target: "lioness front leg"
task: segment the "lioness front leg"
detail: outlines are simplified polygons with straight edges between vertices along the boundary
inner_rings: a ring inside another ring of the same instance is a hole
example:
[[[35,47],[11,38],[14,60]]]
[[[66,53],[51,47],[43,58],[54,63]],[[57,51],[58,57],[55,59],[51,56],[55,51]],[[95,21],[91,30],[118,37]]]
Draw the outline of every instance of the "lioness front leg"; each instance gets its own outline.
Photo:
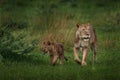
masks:
[[[55,64],[57,61],[59,56],[58,55],[54,55],[53,62],[52,60],[52,65],[56,65]]]
[[[74,51],[74,59],[77,63],[81,65],[81,62],[79,58],[78,53],[79,49],[74,47],[73,49]]]
[[[88,48],[84,48],[82,52],[83,54],[82,61],[82,65],[87,65],[86,61],[88,53]]]

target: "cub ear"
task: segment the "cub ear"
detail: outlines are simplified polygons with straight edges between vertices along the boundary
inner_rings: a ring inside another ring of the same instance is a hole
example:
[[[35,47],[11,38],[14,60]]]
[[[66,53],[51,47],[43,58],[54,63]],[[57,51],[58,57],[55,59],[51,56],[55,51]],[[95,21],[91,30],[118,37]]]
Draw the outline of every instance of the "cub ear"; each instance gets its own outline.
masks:
[[[54,42],[50,43],[53,45],[54,45]]]
[[[45,41],[41,43],[44,45],[45,43]]]
[[[76,23],[76,27],[79,28],[80,26],[79,22],[77,25]]]
[[[51,42],[49,41],[46,43],[49,45],[51,45]]]
[[[90,26],[90,23],[87,23],[88,26]]]

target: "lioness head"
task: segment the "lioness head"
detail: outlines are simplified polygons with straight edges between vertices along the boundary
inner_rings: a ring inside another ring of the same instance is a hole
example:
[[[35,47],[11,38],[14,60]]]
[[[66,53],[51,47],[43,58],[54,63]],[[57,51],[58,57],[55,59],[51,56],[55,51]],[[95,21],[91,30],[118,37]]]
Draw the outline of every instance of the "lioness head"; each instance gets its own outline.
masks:
[[[85,46],[84,47],[89,45],[90,40],[91,36],[90,31],[91,27],[89,23],[87,24],[78,24],[76,25],[77,27],[78,36],[81,42],[81,46]]]
[[[91,37],[90,32],[90,27],[89,23],[87,24],[78,24],[76,25],[79,33],[79,38],[84,41],[89,41],[90,37]]]

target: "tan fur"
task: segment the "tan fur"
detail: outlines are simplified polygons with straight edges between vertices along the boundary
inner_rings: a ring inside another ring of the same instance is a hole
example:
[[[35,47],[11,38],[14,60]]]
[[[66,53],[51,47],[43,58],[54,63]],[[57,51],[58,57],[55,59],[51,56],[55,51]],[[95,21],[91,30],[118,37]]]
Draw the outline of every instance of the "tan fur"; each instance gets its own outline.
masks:
[[[58,59],[60,60],[60,64],[63,64],[64,63],[64,59],[67,60],[67,59],[64,55],[64,48],[63,44],[59,43],[53,43],[49,41],[45,42],[45,40],[42,44],[42,50],[44,53],[48,53],[50,57],[50,61],[52,65],[55,65]]]
[[[90,47],[93,52],[93,64],[96,60],[96,48],[97,38],[95,30],[89,23],[86,24],[79,24],[75,25],[77,26],[76,34],[75,32],[74,45],[74,49],[73,47],[74,53],[74,59],[78,64],[87,65],[87,61],[86,63],[88,53],[89,51],[89,49]],[[82,53],[82,63],[78,56],[79,48]]]

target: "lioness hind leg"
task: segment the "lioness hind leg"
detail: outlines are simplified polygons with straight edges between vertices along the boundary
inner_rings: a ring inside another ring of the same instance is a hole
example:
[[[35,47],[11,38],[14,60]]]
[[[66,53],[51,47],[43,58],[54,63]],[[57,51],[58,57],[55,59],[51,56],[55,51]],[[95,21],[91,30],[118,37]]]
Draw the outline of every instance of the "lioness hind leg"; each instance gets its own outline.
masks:
[[[78,55],[78,48],[77,50],[74,46],[73,51],[74,49],[74,59],[77,63],[81,65],[81,62]]]
[[[54,64],[56,63],[58,59],[58,55],[54,55],[53,62],[52,60],[52,65],[56,65]]]
[[[91,45],[91,49],[93,52],[93,65],[95,63],[97,59],[96,58],[96,48],[95,44],[93,44]]]

